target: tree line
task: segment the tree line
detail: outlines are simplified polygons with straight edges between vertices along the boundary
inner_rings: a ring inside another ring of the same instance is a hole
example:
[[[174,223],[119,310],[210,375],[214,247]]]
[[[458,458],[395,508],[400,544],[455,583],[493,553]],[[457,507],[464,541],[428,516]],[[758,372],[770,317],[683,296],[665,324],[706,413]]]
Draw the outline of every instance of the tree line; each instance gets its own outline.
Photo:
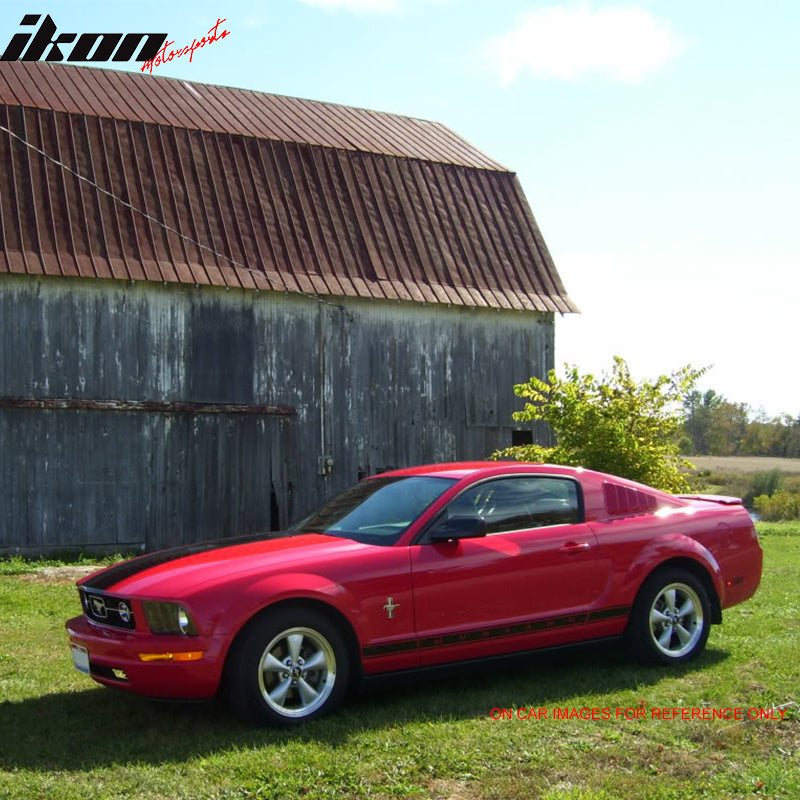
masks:
[[[770,418],[763,412],[754,412],[747,404],[731,402],[713,390],[702,392],[693,389],[686,396],[683,403],[683,418],[680,444],[682,452],[687,455],[752,456],[767,456],[800,458],[800,413],[796,418],[787,413]]]

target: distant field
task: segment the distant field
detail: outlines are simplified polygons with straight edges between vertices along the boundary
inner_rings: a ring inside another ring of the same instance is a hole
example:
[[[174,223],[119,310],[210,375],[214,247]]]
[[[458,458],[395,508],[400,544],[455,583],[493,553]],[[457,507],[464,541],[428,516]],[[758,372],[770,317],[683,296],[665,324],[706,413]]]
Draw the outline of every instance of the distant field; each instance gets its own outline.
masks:
[[[687,456],[688,460],[701,469],[731,472],[746,474],[769,471],[777,469],[788,474],[800,474],[800,459],[794,458],[731,456],[727,457],[717,456]]]

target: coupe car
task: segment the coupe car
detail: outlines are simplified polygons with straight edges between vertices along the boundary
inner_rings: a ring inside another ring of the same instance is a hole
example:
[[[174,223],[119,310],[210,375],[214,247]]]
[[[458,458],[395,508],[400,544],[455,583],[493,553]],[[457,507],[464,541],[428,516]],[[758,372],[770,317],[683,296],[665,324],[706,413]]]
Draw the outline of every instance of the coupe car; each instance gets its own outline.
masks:
[[[100,683],[155,698],[198,699],[225,693],[235,712],[256,723],[297,724],[327,712],[340,703],[349,686],[363,677],[605,639],[624,641],[636,659],[653,664],[680,664],[700,655],[712,624],[722,622],[722,610],[751,598],[759,584],[763,557],[752,521],[739,499],[719,496],[675,496],[621,478],[579,468],[510,462],[471,462],[424,466],[389,472],[366,478],[287,531],[206,542],[141,556],[94,573],[78,582],[83,614],[66,622],[75,667]]]

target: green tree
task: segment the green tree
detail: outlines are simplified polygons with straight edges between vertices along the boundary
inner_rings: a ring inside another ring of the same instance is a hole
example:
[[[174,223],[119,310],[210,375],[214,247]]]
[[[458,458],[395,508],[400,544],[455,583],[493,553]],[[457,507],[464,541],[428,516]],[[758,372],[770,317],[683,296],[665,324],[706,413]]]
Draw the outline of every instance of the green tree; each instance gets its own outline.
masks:
[[[783,414],[773,422],[776,429],[776,440],[770,454],[782,457],[800,457],[800,416],[793,418],[788,414]]]
[[[684,400],[706,369],[695,369],[688,365],[669,375],[662,375],[653,382],[633,380],[628,365],[621,357],[615,356],[611,374],[598,379],[593,374],[581,374],[575,366],[565,365],[566,377],[559,378],[554,369],[549,372],[547,382],[535,377],[514,387],[515,394],[527,400],[524,409],[512,415],[517,422],[546,421],[556,437],[556,446],[526,445],[516,446],[494,452],[491,458],[510,457],[520,460],[580,466],[621,476],[672,492],[687,491],[688,484],[681,470],[693,466],[678,455],[677,437],[681,421],[680,411]]]
[[[694,454],[731,455],[738,454],[748,431],[749,409],[747,405],[742,403],[731,403],[711,389],[703,393],[695,390],[689,393],[684,401],[684,416],[683,430],[691,442],[691,446],[685,449]]]
[[[685,418],[683,428],[692,443],[688,451],[695,454],[705,454],[709,453],[708,439],[710,430],[715,412],[724,401],[724,398],[713,390],[708,390],[704,393],[697,390],[691,390],[686,396],[683,403]]]
[[[741,442],[739,449],[739,455],[758,456],[768,456],[778,444],[779,431],[774,421],[767,418],[765,414],[761,413],[753,420],[749,422],[746,433]]]

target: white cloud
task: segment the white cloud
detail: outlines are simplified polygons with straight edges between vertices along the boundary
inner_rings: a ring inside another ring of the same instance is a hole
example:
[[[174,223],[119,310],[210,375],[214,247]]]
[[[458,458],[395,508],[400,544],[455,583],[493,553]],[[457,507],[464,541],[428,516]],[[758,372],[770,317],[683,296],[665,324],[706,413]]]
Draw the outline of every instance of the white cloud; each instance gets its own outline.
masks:
[[[488,42],[483,54],[490,69],[498,75],[502,83],[508,84],[527,69],[536,77],[575,80],[588,76],[595,75],[626,82],[637,82],[682,52],[682,46],[669,21],[655,16],[646,10],[630,7],[605,8],[593,10],[587,3],[575,6],[542,8],[522,15],[513,30]]]

